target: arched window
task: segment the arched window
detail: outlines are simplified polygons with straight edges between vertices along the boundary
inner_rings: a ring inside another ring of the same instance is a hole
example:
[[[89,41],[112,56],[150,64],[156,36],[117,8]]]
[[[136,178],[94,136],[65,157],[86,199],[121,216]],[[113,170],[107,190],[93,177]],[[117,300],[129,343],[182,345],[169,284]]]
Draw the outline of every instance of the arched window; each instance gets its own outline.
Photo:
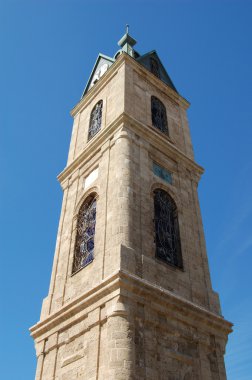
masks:
[[[94,107],[91,113],[90,118],[89,128],[88,135],[88,140],[90,140],[93,136],[97,134],[101,128],[102,116],[102,112],[103,102],[101,99]]]
[[[159,64],[158,64],[157,60],[151,57],[150,60],[150,67],[151,71],[156,77],[160,78]]]
[[[96,199],[94,195],[90,195],[84,202],[79,211],[77,222],[77,231],[75,244],[73,265],[72,272],[73,273],[86,266],[93,261],[94,255],[94,242],[96,219]]]
[[[167,120],[166,109],[164,105],[159,99],[154,96],[152,96],[151,99],[151,106],[152,118],[152,122],[153,126],[160,130],[162,132],[168,135],[168,125]]]
[[[181,247],[179,229],[177,209],[176,204],[167,192],[161,189],[156,189],[154,192],[154,215],[155,231],[156,253],[156,257],[168,263],[181,268],[182,266],[182,262]]]

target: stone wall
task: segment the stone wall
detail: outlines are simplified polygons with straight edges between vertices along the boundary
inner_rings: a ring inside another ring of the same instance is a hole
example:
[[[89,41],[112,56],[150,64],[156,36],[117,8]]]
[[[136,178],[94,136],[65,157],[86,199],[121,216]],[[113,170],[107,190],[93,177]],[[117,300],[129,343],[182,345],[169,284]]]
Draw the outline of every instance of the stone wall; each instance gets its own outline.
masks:
[[[103,288],[95,288],[92,294],[84,293],[80,299],[49,319],[42,321],[31,329],[33,335],[35,339],[38,362],[36,380],[67,380],[71,379],[90,380],[99,379],[134,380],[195,380],[199,379],[210,380],[225,380],[225,370],[223,358],[227,336],[230,331],[231,325],[222,318],[178,297],[170,291],[166,291],[122,270],[121,273],[111,277],[103,284]]]
[[[203,169],[194,162],[192,147],[186,114],[187,102],[123,53],[106,73],[73,110],[74,122],[67,167],[58,177],[64,193],[49,293],[43,304],[40,321],[30,329],[35,341],[38,360],[36,380],[152,379],[156,380],[225,380],[225,371],[223,358],[227,337],[232,325],[221,317],[218,295],[212,290],[197,192],[197,186]],[[183,268],[172,267],[156,258],[155,243],[153,193],[157,187],[166,190],[177,204],[183,263]],[[78,212],[84,201],[90,194],[96,194],[97,204],[94,261],[73,275],[72,271]],[[169,136],[164,135],[151,125],[151,95],[158,97],[165,105],[168,118]],[[103,99],[102,128],[91,140],[87,141],[90,113],[99,99]],[[172,183],[165,181],[153,173],[153,163],[158,164],[171,174]]]

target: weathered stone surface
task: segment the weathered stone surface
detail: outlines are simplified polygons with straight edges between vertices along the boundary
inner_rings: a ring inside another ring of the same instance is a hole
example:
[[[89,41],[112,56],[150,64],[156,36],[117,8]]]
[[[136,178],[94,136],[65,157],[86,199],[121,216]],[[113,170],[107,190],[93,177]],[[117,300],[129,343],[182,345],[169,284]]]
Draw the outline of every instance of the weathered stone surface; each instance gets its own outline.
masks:
[[[150,379],[155,380],[222,380],[226,379],[223,357],[228,334],[232,325],[221,317],[218,295],[212,290],[197,192],[197,184],[203,171],[194,161],[186,110],[189,104],[174,91],[156,78],[126,54],[122,54],[106,73],[73,110],[74,123],[67,166],[59,177],[64,193],[49,294],[43,303],[40,321],[30,329],[35,341],[38,360],[36,380],[102,380]],[[157,188],[165,189],[177,203],[183,261],[183,270],[169,266],[155,257],[153,191]],[[86,197],[93,193],[97,193],[97,207],[94,261],[72,276],[72,268],[78,211]],[[150,104],[152,95],[158,97],[166,106],[170,137],[165,136],[152,126]],[[101,98],[103,102],[102,128],[96,136],[87,142],[90,111]],[[172,173],[172,185],[154,175],[152,168],[153,161]]]

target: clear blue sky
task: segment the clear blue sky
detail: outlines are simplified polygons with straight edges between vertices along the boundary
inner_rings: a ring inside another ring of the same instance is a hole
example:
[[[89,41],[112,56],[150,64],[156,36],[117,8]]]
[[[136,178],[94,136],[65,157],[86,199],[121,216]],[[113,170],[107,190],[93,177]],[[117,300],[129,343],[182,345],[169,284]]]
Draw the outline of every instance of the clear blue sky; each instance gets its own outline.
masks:
[[[251,158],[252,142],[252,48],[252,2],[240,0],[206,1],[152,1],[144,0],[126,1],[44,0],[31,1],[0,0],[0,108],[1,208],[0,213],[1,233],[1,342],[0,347],[1,375],[3,380],[26,380],[34,378],[36,362],[32,339],[27,328],[37,322],[43,298],[47,295],[62,197],[62,193],[55,176],[65,167],[72,125],[69,111],[78,101],[99,52],[112,56],[118,48],[117,42],[124,32],[126,22],[130,24],[130,32],[138,41],[136,49],[141,53],[156,49],[180,93],[191,102],[189,117],[196,159],[206,170],[199,187],[199,191],[213,285],[220,294],[223,314],[236,325],[227,345],[226,363],[228,380],[250,380],[252,371],[252,309],[251,300],[252,234],[252,162]]]

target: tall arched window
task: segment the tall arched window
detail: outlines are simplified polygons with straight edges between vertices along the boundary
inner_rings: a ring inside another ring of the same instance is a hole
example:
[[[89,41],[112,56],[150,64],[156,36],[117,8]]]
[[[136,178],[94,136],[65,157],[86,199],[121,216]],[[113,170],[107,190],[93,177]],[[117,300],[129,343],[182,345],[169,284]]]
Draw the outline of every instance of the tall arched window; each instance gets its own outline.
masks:
[[[156,253],[156,257],[172,265],[182,268],[182,262],[181,247],[179,229],[177,208],[175,203],[168,193],[161,189],[156,189],[154,192],[154,213],[155,231]]]
[[[91,113],[90,118],[89,128],[88,135],[88,140],[90,140],[93,136],[97,134],[101,128],[102,116],[102,112],[103,102],[101,99],[94,107]]]
[[[158,64],[157,60],[151,57],[150,60],[150,67],[151,71],[156,77],[160,78],[159,64]]]
[[[166,109],[164,105],[159,99],[154,96],[152,96],[151,99],[151,106],[152,118],[152,122],[153,126],[160,130],[162,132],[168,135],[168,125],[167,120]]]
[[[72,272],[73,273],[86,266],[93,261],[94,257],[94,242],[96,219],[96,199],[94,195],[90,195],[84,202],[79,211],[77,221],[77,231],[75,244],[73,265]]]

